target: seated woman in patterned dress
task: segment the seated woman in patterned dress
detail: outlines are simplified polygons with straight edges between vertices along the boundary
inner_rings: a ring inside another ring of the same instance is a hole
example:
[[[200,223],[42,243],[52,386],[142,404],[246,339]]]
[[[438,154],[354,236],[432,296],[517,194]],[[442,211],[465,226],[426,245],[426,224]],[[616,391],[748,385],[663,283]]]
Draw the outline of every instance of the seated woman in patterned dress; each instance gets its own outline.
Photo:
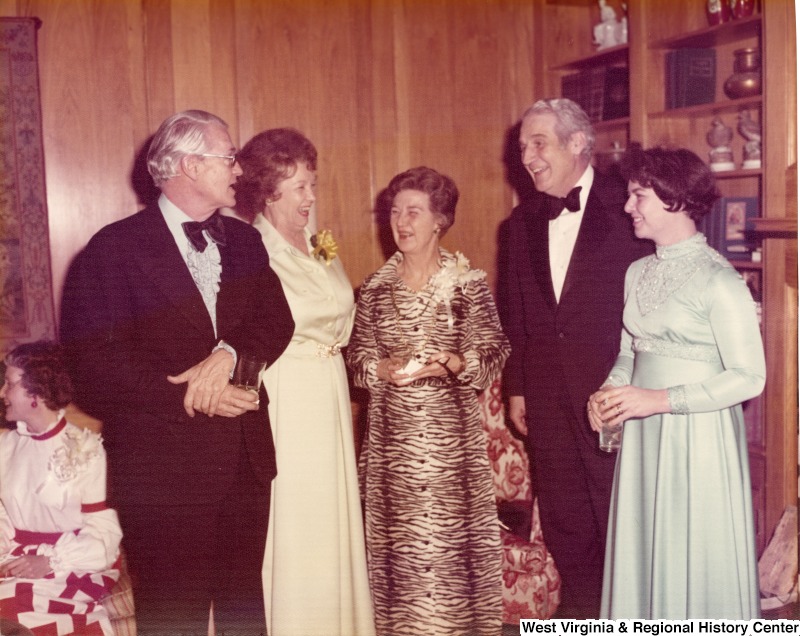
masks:
[[[395,176],[384,193],[391,206],[391,230],[399,251],[362,284],[348,357],[356,385],[369,389],[368,431],[361,457],[369,575],[378,634],[447,634],[498,635],[501,630],[501,556],[500,537],[492,479],[476,392],[488,386],[501,370],[510,351],[483,271],[472,269],[462,253],[453,254],[439,247],[439,238],[453,224],[458,191],[451,178],[421,166]]]
[[[114,568],[122,534],[115,510],[106,507],[106,455],[99,435],[67,423],[63,410],[71,400],[72,386],[66,371],[61,348],[55,344],[42,341],[18,346],[5,359],[5,376],[0,395],[5,405],[6,420],[17,422],[16,430],[8,431],[0,439],[0,617],[14,620],[38,634],[114,634],[101,600],[110,592],[120,573]]]

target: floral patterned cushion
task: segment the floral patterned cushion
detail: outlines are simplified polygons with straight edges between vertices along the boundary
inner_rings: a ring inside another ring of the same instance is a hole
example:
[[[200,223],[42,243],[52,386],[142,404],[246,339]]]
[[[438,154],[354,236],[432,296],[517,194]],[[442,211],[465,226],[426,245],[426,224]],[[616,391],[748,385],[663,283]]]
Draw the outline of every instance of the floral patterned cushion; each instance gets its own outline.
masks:
[[[484,427],[487,437],[488,452],[492,468],[496,496],[499,501],[531,501],[533,497],[527,455],[522,441],[514,437],[506,424],[500,382],[496,379],[479,397]]]
[[[503,623],[518,624],[521,618],[547,619],[553,615],[560,601],[560,578],[553,559],[545,546],[540,525],[537,502],[533,498],[528,459],[523,442],[513,435],[506,424],[500,381],[496,380],[479,397],[484,427],[487,437],[487,447],[492,468],[497,502],[519,502],[522,506],[529,505],[531,512],[531,528],[529,541],[506,529],[501,529],[503,557]]]
[[[560,601],[560,578],[553,559],[545,546],[539,524],[537,503],[533,503],[533,527],[531,540],[527,541],[505,530],[501,530],[503,557],[503,623],[518,624],[521,618],[531,618],[546,619],[552,616]]]

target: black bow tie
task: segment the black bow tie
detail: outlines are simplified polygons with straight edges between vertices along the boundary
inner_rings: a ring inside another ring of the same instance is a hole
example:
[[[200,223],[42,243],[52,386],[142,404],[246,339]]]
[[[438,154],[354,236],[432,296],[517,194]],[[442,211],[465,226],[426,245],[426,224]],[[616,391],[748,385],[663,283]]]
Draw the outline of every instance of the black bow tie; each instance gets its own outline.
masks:
[[[219,246],[226,246],[225,230],[223,221],[220,215],[216,213],[202,222],[186,222],[182,224],[183,229],[192,246],[199,252],[204,252],[207,245],[206,239],[202,230],[206,230],[211,239]]]
[[[561,198],[552,196],[548,196],[544,206],[548,214],[548,218],[552,220],[558,217],[565,208],[571,212],[576,212],[580,210],[580,201],[579,194],[582,187],[578,186],[572,189],[565,198]]]

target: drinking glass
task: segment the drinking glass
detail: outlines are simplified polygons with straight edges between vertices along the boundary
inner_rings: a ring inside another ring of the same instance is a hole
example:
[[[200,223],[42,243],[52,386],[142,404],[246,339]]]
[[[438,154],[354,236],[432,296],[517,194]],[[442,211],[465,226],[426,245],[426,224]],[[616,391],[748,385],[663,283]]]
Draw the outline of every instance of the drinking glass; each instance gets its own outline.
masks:
[[[618,451],[621,441],[623,427],[623,423],[621,422],[612,426],[603,424],[599,434],[599,449],[606,452]]]
[[[256,357],[251,354],[239,353],[233,376],[232,383],[237,387],[257,393],[260,385],[260,376],[267,363],[258,361]]]

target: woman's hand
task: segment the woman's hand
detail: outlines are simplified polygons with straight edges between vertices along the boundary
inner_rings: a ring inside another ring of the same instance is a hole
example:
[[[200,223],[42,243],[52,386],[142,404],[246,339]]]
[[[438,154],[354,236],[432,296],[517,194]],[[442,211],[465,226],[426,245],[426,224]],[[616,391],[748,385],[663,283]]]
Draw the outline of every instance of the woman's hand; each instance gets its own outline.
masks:
[[[24,555],[0,566],[0,575],[7,577],[14,577],[30,579],[44,578],[52,569],[50,565],[49,557],[42,555]]]
[[[400,386],[404,386],[417,380],[432,377],[450,377],[455,380],[464,369],[466,364],[462,356],[454,352],[441,351],[430,356],[426,364],[421,368],[409,374],[401,372],[405,365],[388,357],[378,362],[376,373],[379,379]]]
[[[447,376],[455,382],[460,382],[458,376],[466,369],[466,361],[461,354],[445,351],[434,353],[428,360],[428,364],[419,373],[428,369],[430,373],[421,377],[442,377]]]
[[[378,362],[376,369],[376,374],[379,379],[385,382],[397,384],[403,380],[407,380],[408,376],[399,372],[403,365],[395,359],[389,358],[384,358]]]
[[[592,429],[599,432],[604,423],[612,426],[632,418],[643,418],[654,414],[670,412],[670,408],[667,389],[658,390],[646,389],[627,385],[619,387],[606,385],[590,396],[587,406],[587,411]]]
[[[604,385],[589,397],[587,404],[587,413],[590,425],[592,430],[599,433],[604,424],[601,409],[606,392],[614,387],[610,385]]]

